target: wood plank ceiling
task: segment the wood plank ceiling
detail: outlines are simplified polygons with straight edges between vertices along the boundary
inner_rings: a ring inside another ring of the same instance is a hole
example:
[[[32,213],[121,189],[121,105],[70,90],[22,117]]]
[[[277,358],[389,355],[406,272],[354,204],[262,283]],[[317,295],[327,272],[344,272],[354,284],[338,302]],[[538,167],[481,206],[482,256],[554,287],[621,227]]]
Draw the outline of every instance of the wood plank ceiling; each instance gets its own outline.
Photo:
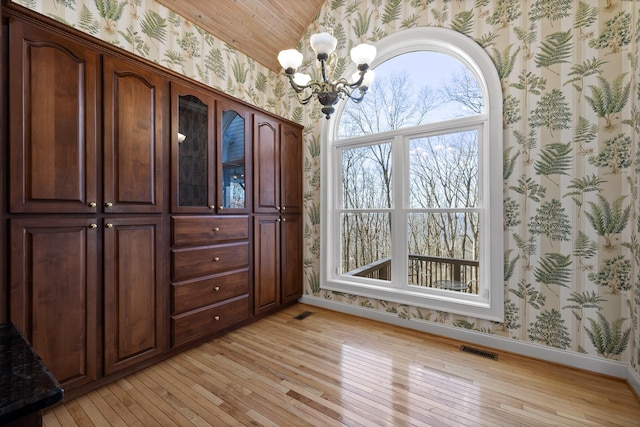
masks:
[[[279,73],[283,70],[276,59],[280,50],[294,48],[301,39],[326,0],[163,0],[157,1],[197,25],[204,30],[265,66]]]

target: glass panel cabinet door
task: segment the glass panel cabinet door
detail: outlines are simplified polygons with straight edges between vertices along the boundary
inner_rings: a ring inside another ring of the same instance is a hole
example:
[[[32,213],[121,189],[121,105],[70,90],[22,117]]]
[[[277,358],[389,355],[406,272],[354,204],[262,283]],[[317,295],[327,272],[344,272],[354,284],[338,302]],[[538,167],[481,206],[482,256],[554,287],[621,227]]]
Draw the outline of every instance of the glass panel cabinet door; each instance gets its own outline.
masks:
[[[217,213],[242,213],[249,212],[250,208],[251,181],[249,164],[251,133],[251,115],[249,110],[243,108],[242,106],[219,100],[217,106],[218,141],[217,148],[218,165]]]
[[[214,213],[216,208],[215,201],[215,174],[213,170],[214,160],[214,125],[211,119],[215,110],[213,97],[205,92],[178,84],[172,84],[172,130],[171,134],[172,154],[172,211],[190,213]]]

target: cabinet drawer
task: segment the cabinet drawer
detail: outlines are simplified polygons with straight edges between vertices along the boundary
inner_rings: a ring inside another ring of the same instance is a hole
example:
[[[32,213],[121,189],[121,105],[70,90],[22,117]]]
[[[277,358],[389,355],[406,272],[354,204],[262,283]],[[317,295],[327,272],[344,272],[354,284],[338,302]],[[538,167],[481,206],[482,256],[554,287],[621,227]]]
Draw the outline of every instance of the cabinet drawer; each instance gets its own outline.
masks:
[[[248,216],[221,217],[199,216],[174,216],[172,219],[172,244],[175,246],[197,246],[227,241],[248,239]]]
[[[249,293],[249,274],[248,269],[246,270],[213,276],[207,278],[172,284],[173,314],[181,313],[223,301],[227,299],[243,295]]]
[[[245,320],[249,317],[249,301],[247,296],[222,304],[206,307],[202,309],[185,313],[180,315],[172,316],[171,322],[172,336],[172,346],[178,346],[193,340],[207,336],[211,336],[218,332]]]
[[[212,246],[194,248],[176,249],[172,250],[172,281],[176,282],[215,274],[247,267],[249,258],[247,241],[241,243],[227,244]]]

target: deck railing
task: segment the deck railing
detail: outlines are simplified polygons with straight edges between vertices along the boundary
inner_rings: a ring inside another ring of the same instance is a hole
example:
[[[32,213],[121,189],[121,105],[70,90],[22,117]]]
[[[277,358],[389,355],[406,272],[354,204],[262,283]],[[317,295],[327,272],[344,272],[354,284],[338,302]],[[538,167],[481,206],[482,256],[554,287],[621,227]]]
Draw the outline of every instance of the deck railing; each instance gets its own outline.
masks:
[[[452,289],[477,294],[478,290],[479,276],[478,272],[479,262],[470,260],[410,254],[408,275],[409,283],[416,286]],[[346,273],[348,275],[385,280],[391,280],[391,256],[363,266]]]

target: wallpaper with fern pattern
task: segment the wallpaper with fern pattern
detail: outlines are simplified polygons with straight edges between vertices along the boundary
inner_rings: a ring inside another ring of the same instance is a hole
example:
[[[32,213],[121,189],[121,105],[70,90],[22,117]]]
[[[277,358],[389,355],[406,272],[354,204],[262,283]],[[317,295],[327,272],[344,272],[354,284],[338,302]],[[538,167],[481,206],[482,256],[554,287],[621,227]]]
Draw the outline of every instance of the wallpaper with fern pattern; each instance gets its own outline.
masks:
[[[362,41],[376,42],[389,34],[417,26],[443,26],[464,33],[482,45],[494,61],[501,78],[504,97],[504,155],[501,161],[504,169],[505,323],[497,323],[378,300],[320,290],[319,272],[320,232],[320,109],[299,106],[284,79],[152,0],[13,0],[25,6],[236,97],[305,125],[304,145],[305,257],[305,294],[392,313],[403,318],[436,322],[625,362],[640,373],[640,209],[638,173],[640,169],[640,88],[639,75],[640,1],[622,0],[474,0],[328,0],[301,42],[308,64],[312,56],[306,39],[313,33],[330,27],[339,40],[338,50],[346,57],[350,47]]]

